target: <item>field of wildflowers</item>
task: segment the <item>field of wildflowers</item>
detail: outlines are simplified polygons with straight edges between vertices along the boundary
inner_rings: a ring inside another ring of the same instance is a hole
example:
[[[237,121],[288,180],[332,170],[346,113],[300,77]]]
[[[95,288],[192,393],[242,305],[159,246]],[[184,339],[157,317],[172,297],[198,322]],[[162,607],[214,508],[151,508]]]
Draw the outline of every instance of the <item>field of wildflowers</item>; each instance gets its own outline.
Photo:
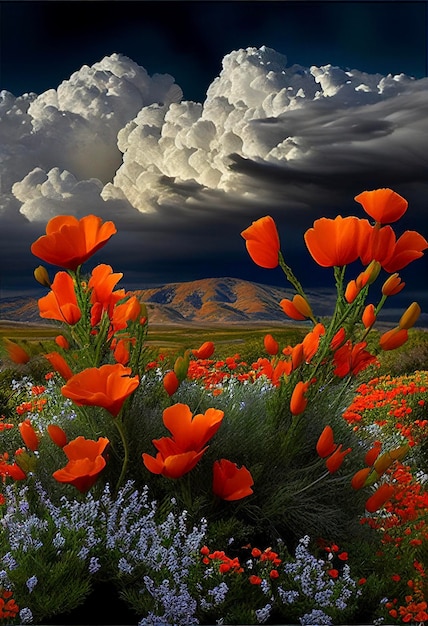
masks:
[[[280,266],[295,295],[278,303],[287,317],[307,325],[307,333],[293,345],[281,345],[273,333],[264,335],[263,353],[250,361],[235,354],[219,359],[212,340],[168,356],[147,345],[148,322],[144,302],[116,286],[123,275],[104,263],[85,275],[84,264],[117,232],[114,224],[93,215],[54,217],[32,247],[34,256],[59,269],[52,280],[45,266],[37,266],[34,276],[47,291],[38,301],[40,316],[58,324],[54,347],[40,344],[29,353],[16,339],[3,340],[7,355],[0,374],[2,400],[0,466],[0,624],[137,624],[141,626],[204,624],[419,624],[428,623],[427,369],[402,374],[380,373],[382,356],[405,345],[421,311],[417,302],[411,302],[393,328],[379,334],[374,325],[385,302],[406,287],[398,272],[421,257],[428,243],[418,232],[407,231],[397,238],[392,226],[408,209],[407,201],[389,188],[362,192],[355,199],[371,220],[354,216],[317,219],[304,237],[311,259],[333,273],[338,298],[330,320],[318,320],[302,286],[282,253],[276,224],[270,216],[261,217],[240,234],[254,263],[267,269]]]

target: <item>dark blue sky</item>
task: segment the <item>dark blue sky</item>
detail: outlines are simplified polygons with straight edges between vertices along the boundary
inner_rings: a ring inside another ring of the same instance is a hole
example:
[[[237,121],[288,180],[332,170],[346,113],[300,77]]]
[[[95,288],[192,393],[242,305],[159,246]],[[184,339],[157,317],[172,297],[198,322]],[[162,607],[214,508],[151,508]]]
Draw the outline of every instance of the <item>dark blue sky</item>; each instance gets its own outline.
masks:
[[[55,1],[35,2],[25,1],[0,2],[0,86],[17,96],[30,91],[39,93],[56,87],[84,64],[90,65],[115,52],[124,54],[145,68],[150,73],[170,73],[183,90],[185,99],[203,101],[206,89],[220,71],[222,58],[234,49],[265,45],[287,55],[289,64],[297,63],[305,66],[331,64],[372,73],[403,73],[420,78],[427,74],[427,2],[399,1],[366,1],[360,2],[318,1],[179,1]]]

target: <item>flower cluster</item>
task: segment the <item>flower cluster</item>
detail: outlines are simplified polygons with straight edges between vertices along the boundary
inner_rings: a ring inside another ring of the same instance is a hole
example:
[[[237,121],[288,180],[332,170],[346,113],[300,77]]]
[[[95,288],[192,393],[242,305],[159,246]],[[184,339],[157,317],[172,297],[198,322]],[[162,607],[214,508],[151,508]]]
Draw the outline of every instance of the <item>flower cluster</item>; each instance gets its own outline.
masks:
[[[392,329],[379,334],[374,326],[387,299],[402,291],[405,284],[398,272],[423,255],[428,243],[421,234],[408,230],[398,238],[390,224],[398,221],[408,208],[406,200],[389,188],[363,192],[355,198],[372,221],[354,216],[317,219],[303,237],[310,256],[319,266],[332,269],[338,294],[331,318],[318,318],[309,298],[282,253],[277,227],[271,216],[261,217],[241,233],[253,262],[266,269],[280,267],[294,292],[277,304],[286,316],[302,325],[301,339],[288,343],[269,333],[263,339],[263,352],[247,362],[238,354],[214,359],[215,343],[209,340],[166,358],[149,349],[147,309],[135,294],[116,287],[123,275],[101,263],[85,274],[82,266],[116,234],[116,225],[93,215],[54,217],[31,249],[36,258],[59,268],[52,280],[45,266],[36,267],[35,278],[48,292],[38,300],[40,316],[59,328],[54,340],[31,356],[19,343],[6,338],[3,349],[22,376],[13,371],[8,402],[14,418],[1,417],[0,475],[3,487],[0,502],[0,622],[38,623],[82,605],[97,585],[109,581],[145,626],[149,624],[246,623],[298,622],[302,624],[331,624],[359,618],[375,596],[372,613],[405,622],[426,619],[426,483],[417,468],[425,445],[427,372],[399,378],[372,376],[384,352],[404,345],[421,312],[418,303],[412,302]],[[386,554],[395,578],[376,586],[368,570],[370,563],[352,545],[368,545],[372,554]],[[368,302],[381,271],[386,273],[377,303]],[[405,580],[410,593],[394,592],[392,585]],[[395,559],[395,549],[405,549],[406,558]],[[34,360],[40,369],[28,373]],[[351,557],[357,566],[351,577]]]

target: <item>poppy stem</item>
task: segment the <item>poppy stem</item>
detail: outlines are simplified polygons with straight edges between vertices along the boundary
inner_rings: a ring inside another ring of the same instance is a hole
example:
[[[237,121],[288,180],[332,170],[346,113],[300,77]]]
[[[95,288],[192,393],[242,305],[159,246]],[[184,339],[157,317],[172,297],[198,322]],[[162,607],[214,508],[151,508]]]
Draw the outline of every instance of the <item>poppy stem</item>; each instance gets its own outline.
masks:
[[[120,487],[124,479],[126,472],[129,458],[129,454],[128,447],[124,430],[122,422],[121,423],[119,415],[114,421],[115,424],[120,435],[123,446],[124,454],[121,472],[118,480],[116,486],[116,493],[118,493]]]
[[[298,294],[302,296],[306,301],[308,300],[303,289],[303,288],[291,269],[285,262],[284,258],[280,250],[279,252],[279,264],[285,275],[287,279],[293,286],[296,290]]]
[[[320,476],[320,477],[296,492],[294,492],[293,496],[295,496],[305,491],[318,483],[325,478],[330,475],[330,474],[329,470]]]

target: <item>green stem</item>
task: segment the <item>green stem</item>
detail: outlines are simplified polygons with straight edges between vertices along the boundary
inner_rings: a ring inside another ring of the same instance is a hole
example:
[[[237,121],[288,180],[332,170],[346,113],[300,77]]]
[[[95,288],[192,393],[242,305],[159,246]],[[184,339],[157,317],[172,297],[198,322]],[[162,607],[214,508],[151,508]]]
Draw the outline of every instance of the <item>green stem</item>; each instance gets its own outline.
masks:
[[[287,279],[293,286],[300,295],[307,300],[305,293],[300,283],[289,266],[286,263],[280,250],[279,255],[279,264],[285,275]]]
[[[120,435],[123,446],[124,453],[122,467],[120,475],[116,485],[116,493],[118,493],[120,487],[125,477],[129,458],[129,454],[128,447],[124,430],[123,425],[118,416],[114,421]]]
[[[293,496],[295,496],[305,491],[318,483],[325,478],[331,473],[329,472],[328,471],[323,474],[317,479],[311,483],[307,485],[293,494]]]

